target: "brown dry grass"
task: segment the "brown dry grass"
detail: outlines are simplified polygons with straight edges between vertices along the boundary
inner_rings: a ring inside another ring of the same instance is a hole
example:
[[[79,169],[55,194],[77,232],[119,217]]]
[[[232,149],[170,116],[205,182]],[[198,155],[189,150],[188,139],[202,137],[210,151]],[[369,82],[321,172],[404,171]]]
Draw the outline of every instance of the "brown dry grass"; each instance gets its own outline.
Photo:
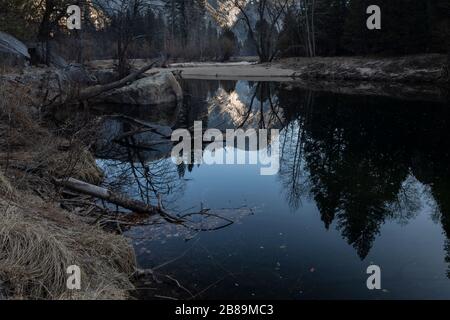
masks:
[[[122,236],[108,233],[95,226],[86,225],[82,218],[74,213],[61,209],[55,199],[59,199],[58,189],[52,183],[53,178],[75,177],[79,179],[94,183],[101,181],[102,175],[87,147],[77,137],[69,139],[60,134],[56,134],[43,126],[39,111],[30,107],[28,96],[12,87],[0,83],[0,296],[13,299],[125,299],[129,297],[129,290],[133,289],[130,277],[135,268],[135,256],[131,244]],[[81,269],[81,291],[71,291],[66,288],[66,268],[70,265],[78,265]]]
[[[0,194],[5,194],[9,196],[11,196],[13,193],[13,189],[11,185],[1,171],[0,172]]]
[[[0,165],[5,165],[9,168],[20,169],[17,173],[18,176],[26,174],[29,183],[33,180],[29,173],[31,172],[41,180],[45,180],[46,185],[50,183],[52,178],[72,177],[92,183],[98,183],[102,181],[103,175],[95,163],[94,159],[86,146],[76,137],[69,139],[60,134],[53,133],[43,127],[38,109],[29,106],[31,99],[27,98],[26,93],[17,91],[14,86],[0,86],[0,132]],[[28,187],[22,179],[18,178],[10,182],[20,189]],[[20,187],[16,184],[20,181]]]
[[[129,243],[121,236],[107,233],[95,227],[89,226],[84,223],[76,216],[55,207],[43,204],[29,196],[21,194],[20,205],[15,201],[0,196],[0,278],[6,287],[7,297],[14,299],[123,299],[127,298],[134,285],[129,281],[129,275],[133,273],[135,264],[134,253]],[[69,265],[78,265],[82,271],[81,280],[81,290],[70,291],[66,286],[67,275],[66,270]]]

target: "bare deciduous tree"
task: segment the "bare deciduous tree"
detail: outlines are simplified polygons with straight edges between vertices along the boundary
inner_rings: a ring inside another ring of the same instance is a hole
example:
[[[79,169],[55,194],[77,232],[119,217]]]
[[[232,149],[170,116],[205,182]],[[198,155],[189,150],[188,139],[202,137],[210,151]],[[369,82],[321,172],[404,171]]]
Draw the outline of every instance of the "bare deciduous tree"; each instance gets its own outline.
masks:
[[[111,23],[111,27],[113,27],[116,40],[117,49],[118,71],[122,78],[130,73],[131,67],[128,58],[128,51],[132,42],[143,35],[136,35],[134,31],[135,30],[138,16],[150,5],[144,0],[111,0],[107,1],[95,0],[95,5],[99,7],[110,19]]]
[[[292,1],[288,0],[259,0],[254,3],[247,0],[233,0],[234,6],[239,9],[243,20],[247,27],[250,37],[254,43],[261,62],[265,62],[272,61],[277,53],[276,43],[278,36],[278,32],[281,28],[282,17],[288,5]],[[250,11],[254,7],[256,10],[258,19],[257,23],[253,23],[250,17]]]

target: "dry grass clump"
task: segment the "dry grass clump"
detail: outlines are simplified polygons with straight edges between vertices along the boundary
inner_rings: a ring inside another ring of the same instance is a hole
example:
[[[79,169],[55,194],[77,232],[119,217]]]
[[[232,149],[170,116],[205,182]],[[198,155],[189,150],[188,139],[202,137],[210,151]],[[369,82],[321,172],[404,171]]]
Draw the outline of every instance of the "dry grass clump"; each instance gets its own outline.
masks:
[[[133,286],[129,279],[135,268],[135,257],[132,247],[124,238],[84,224],[75,216],[55,208],[48,207],[44,208],[36,207],[37,203],[24,203],[20,206],[13,202],[6,201],[0,197],[0,283],[4,284],[7,297],[14,299],[123,299],[127,298]],[[66,286],[67,277],[66,268],[71,265],[78,265],[81,269],[81,290],[68,290]],[[30,205],[35,209],[28,209]]]
[[[46,167],[48,175],[57,178],[62,178],[71,177],[94,184],[99,184],[103,178],[103,172],[98,167],[93,156],[86,148],[79,144],[72,144],[68,151],[58,151],[54,152],[51,150],[52,146],[48,149],[41,150],[35,157],[35,160],[47,159]],[[48,157],[49,153],[53,156]]]
[[[10,195],[13,193],[13,189],[10,183],[6,178],[0,170],[0,195],[3,194]]]
[[[0,162],[7,162],[9,167],[22,170],[27,174],[31,172],[50,183],[52,178],[60,178],[71,177],[95,184],[100,183],[103,178],[103,174],[97,166],[93,157],[85,145],[76,139],[69,140],[53,133],[41,126],[41,120],[35,109],[26,105],[29,101],[24,93],[15,91],[9,86],[0,87],[0,131],[5,134],[0,135]],[[23,179],[18,179],[21,183],[20,189],[26,188]],[[28,181],[32,182],[33,178],[28,176]]]
[[[5,81],[0,78],[0,129],[3,133],[1,137],[0,137],[2,145],[8,144],[10,147],[25,146],[29,145],[48,134],[39,124],[39,120],[33,119],[34,108],[28,107],[29,100],[26,94],[19,89],[10,85]]]

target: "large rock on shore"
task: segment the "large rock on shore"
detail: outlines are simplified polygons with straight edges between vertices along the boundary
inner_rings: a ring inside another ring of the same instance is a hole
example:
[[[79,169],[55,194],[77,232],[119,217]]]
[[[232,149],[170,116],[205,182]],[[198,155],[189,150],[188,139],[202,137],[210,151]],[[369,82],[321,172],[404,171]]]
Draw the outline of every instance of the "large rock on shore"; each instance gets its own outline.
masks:
[[[101,100],[102,102],[118,104],[139,105],[151,105],[176,102],[181,100],[183,96],[182,88],[172,73],[167,71],[168,72],[160,72],[155,75],[145,77],[121,88],[110,91],[99,96],[96,100]]]
[[[11,67],[15,66],[19,66],[21,67],[26,65],[30,59],[30,56],[26,45],[14,37],[6,33],[0,31],[0,66],[7,66]]]

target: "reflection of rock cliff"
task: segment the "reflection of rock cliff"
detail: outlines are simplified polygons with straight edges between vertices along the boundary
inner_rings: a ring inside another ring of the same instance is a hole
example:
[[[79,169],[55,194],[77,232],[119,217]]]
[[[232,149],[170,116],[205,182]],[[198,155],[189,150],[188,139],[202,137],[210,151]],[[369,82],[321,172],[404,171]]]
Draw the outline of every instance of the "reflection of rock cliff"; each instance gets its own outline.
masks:
[[[245,116],[247,107],[240,99],[238,94],[234,91],[230,93],[226,92],[223,88],[219,88],[216,93],[208,102],[209,126],[213,128],[232,128],[240,124]]]
[[[237,81],[232,88],[227,84],[233,81],[222,81],[219,88],[208,100],[209,127],[223,129],[241,127],[244,129],[249,128],[280,128],[283,116],[277,100],[275,88],[269,83],[252,83],[245,81]]]

